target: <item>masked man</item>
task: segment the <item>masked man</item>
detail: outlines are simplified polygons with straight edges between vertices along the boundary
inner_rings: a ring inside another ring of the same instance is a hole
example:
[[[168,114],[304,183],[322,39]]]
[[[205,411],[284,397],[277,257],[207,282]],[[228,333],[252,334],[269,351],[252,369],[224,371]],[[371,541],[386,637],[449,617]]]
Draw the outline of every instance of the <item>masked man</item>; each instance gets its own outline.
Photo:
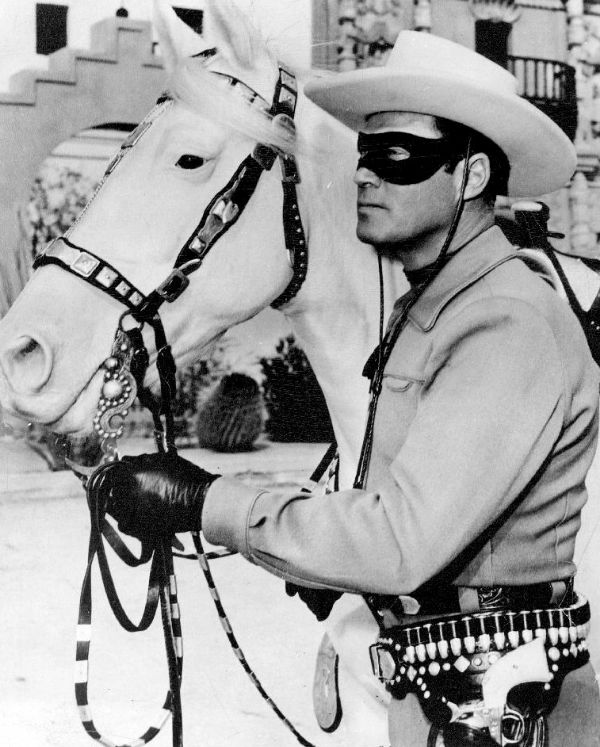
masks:
[[[362,70],[315,80],[306,88],[310,99],[358,132],[358,238],[403,264],[412,289],[396,303],[385,338],[365,367],[372,380],[372,401],[355,489],[319,496],[265,492],[207,472],[175,456],[144,455],[124,462],[125,485],[108,495],[108,508],[123,530],[138,536],[202,529],[208,541],[240,551],[250,561],[295,584],[317,590],[363,594],[380,623],[381,636],[371,650],[374,672],[392,692],[389,720],[391,745],[543,744],[558,745],[600,745],[600,700],[584,642],[589,614],[585,600],[573,591],[573,550],[586,494],[584,480],[596,447],[599,379],[577,319],[552,288],[522,262],[494,223],[493,205],[497,194],[535,197],[566,185],[575,167],[574,147],[554,123],[516,94],[516,81],[505,70],[465,48],[430,35],[402,31],[385,68]]]

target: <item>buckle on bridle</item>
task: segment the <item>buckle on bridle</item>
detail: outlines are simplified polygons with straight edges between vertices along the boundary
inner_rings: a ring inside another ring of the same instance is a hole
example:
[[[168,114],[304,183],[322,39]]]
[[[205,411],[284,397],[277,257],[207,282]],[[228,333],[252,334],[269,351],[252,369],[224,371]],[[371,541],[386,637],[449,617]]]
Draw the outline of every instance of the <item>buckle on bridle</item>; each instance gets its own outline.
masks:
[[[287,182],[297,184],[301,182],[296,160],[293,155],[284,155],[280,157],[281,173],[282,182]]]
[[[189,279],[180,269],[175,268],[165,280],[157,287],[155,292],[165,301],[170,303],[176,300],[189,285]]]

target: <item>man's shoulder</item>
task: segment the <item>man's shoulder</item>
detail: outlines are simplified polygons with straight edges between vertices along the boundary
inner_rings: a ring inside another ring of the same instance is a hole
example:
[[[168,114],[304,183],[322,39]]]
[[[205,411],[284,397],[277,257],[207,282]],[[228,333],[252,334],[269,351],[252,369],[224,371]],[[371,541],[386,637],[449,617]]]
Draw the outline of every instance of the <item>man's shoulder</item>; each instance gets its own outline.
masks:
[[[498,314],[502,315],[531,317],[532,324],[539,316],[539,322],[552,322],[552,326],[562,321],[569,325],[575,318],[567,303],[547,279],[530,268],[515,252],[507,255],[484,269],[476,275],[465,278],[465,282],[459,282],[415,316],[423,329],[432,331],[436,328],[443,327],[451,319],[464,312],[467,307],[472,307],[473,313],[493,316]]]
[[[522,261],[516,256],[493,268],[484,276],[457,295],[441,314],[436,326],[440,338],[446,337],[450,327],[463,330],[468,327],[489,329],[501,334],[503,329],[508,337],[518,334],[522,339],[524,348],[533,351],[537,349],[545,350],[549,362],[552,358],[550,347],[554,349],[557,359],[566,370],[577,371],[582,375],[583,370],[591,368],[596,373],[583,330],[579,321],[566,300],[549,281]]]
[[[565,325],[580,327],[579,323],[571,309],[568,302],[553,283],[553,279],[545,272],[543,266],[536,268],[525,257],[516,252],[512,259],[496,267],[470,289],[471,298],[466,297],[463,301],[470,302],[475,297],[504,299],[515,307],[515,313],[525,313],[528,308],[532,316],[540,315],[548,321],[552,327]]]

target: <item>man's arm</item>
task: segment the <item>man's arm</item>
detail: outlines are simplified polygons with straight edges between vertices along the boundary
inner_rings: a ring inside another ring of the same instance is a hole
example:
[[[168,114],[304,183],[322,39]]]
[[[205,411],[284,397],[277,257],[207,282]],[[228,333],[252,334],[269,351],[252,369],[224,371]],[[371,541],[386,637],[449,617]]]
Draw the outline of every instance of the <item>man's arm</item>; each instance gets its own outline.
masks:
[[[390,467],[390,478],[380,492],[348,490],[317,497],[301,493],[290,495],[255,490],[228,479],[219,479],[208,489],[203,512],[203,530],[209,541],[235,548],[257,564],[290,581],[348,591],[408,593],[441,570],[513,503],[545,462],[561,432],[565,408],[563,369],[552,330],[542,316],[528,304],[514,299],[490,298],[469,305],[449,320],[441,320],[437,336],[441,341],[430,356],[416,414],[407,438]]]

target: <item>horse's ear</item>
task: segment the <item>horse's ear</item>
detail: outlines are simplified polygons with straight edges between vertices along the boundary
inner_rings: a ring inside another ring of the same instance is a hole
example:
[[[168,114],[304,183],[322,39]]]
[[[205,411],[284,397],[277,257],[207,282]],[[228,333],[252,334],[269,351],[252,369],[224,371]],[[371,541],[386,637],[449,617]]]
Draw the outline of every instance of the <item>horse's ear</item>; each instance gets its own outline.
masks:
[[[167,0],[154,0],[154,22],[166,70],[169,74],[173,72],[179,61],[184,58],[192,56],[201,52],[209,46],[202,37],[180,19],[175,12],[173,8]]]
[[[230,0],[207,0],[205,6],[205,25],[207,37],[231,63],[247,70],[258,67],[260,63],[268,54],[263,39],[246,14]]]

